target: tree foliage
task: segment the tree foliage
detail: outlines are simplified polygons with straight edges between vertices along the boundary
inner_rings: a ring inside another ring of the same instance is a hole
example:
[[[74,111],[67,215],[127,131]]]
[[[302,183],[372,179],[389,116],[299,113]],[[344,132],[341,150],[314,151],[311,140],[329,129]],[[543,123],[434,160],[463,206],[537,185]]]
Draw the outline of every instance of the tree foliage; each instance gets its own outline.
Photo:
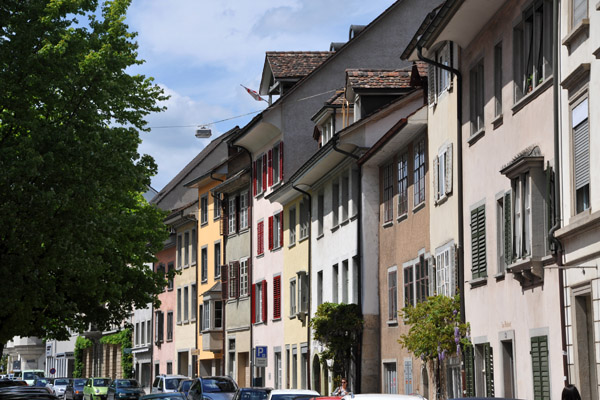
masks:
[[[77,337],[74,349],[74,365],[73,378],[81,378],[85,376],[84,371],[84,350],[92,346],[94,342],[82,336]]]
[[[128,379],[133,378],[133,356],[131,352],[125,352],[125,349],[132,349],[132,335],[133,333],[131,328],[126,328],[111,335],[105,336],[100,339],[100,343],[105,344],[119,345],[121,353],[121,365],[123,374],[123,378]]]
[[[133,306],[144,307],[150,302],[158,304],[157,297],[166,281],[143,264],[152,262],[166,235],[160,211],[143,200],[141,194],[147,190],[157,167],[151,157],[138,154],[139,132],[146,129],[145,115],[162,110],[158,103],[165,99],[162,90],[144,75],[130,75],[126,70],[143,62],[137,58],[137,45],[124,20],[129,0],[111,0],[98,5],[98,0],[3,0],[0,4],[0,192],[2,196],[0,202],[0,291],[6,300],[0,311],[0,345],[16,335],[66,339],[69,329],[86,330],[91,322],[101,329],[118,323],[132,311]]]
[[[333,376],[348,376],[351,363],[358,359],[359,344],[364,322],[362,316],[360,306],[356,304],[341,304],[325,302],[319,305],[315,316],[311,319],[310,324],[314,331],[314,338],[324,346],[325,350],[319,354],[320,359],[322,363],[332,359],[333,362]]]

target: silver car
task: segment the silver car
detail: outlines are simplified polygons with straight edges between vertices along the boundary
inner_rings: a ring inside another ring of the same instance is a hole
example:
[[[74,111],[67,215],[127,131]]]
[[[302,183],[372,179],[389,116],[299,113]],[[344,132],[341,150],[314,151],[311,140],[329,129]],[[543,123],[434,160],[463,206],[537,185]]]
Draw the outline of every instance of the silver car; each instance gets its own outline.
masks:
[[[54,395],[60,398],[63,398],[65,393],[66,388],[70,382],[70,378],[55,378],[52,386],[53,388]]]

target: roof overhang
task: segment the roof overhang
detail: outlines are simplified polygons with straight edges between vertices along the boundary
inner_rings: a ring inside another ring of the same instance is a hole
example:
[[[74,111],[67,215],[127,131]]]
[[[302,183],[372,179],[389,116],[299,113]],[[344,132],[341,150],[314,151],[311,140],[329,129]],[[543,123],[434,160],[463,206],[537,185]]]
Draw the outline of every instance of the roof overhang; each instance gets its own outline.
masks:
[[[252,153],[256,153],[256,152],[281,134],[281,132],[277,126],[265,121],[262,117],[245,128],[241,135],[236,138],[232,144],[243,147]]]

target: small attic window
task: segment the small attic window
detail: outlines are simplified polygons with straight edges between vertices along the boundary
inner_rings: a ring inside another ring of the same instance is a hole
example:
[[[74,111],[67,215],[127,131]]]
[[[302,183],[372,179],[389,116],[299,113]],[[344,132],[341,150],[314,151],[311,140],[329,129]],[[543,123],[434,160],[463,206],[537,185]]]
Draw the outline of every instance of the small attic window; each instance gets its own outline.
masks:
[[[367,25],[352,25],[350,26],[349,35],[349,40],[351,40],[359,34],[366,26]]]

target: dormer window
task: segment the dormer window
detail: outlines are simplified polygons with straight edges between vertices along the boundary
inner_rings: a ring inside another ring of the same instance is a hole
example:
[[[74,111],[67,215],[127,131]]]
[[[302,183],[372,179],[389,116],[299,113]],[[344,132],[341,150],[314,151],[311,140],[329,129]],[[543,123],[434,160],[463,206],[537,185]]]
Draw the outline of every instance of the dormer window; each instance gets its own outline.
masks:
[[[331,117],[330,117],[320,126],[321,130],[322,141],[321,145],[325,145],[326,143],[330,141],[334,134],[334,130],[333,121]]]

